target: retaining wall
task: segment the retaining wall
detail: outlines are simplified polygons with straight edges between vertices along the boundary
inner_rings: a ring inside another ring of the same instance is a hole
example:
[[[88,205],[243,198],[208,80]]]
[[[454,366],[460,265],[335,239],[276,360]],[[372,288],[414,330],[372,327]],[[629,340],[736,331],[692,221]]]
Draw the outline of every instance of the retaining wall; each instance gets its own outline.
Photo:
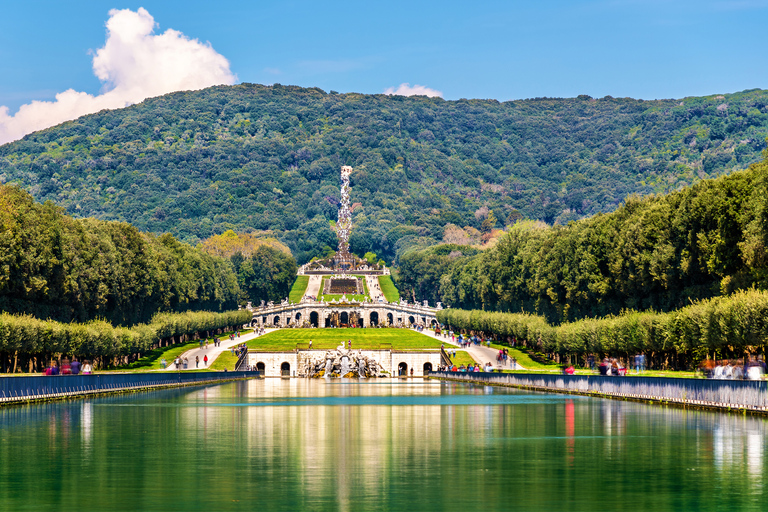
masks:
[[[478,372],[473,373],[455,372],[433,372],[428,376],[449,380],[489,385],[517,387],[540,390],[581,394],[670,403],[688,406],[721,409],[740,409],[764,413],[768,412],[768,382],[760,381],[692,379],[645,377],[615,377],[588,375],[505,374]]]
[[[173,387],[211,383],[220,381],[237,380],[256,377],[255,372],[188,372],[168,373],[154,372],[152,373],[79,375],[0,377],[0,405],[11,403],[26,402],[132,390],[148,388]]]

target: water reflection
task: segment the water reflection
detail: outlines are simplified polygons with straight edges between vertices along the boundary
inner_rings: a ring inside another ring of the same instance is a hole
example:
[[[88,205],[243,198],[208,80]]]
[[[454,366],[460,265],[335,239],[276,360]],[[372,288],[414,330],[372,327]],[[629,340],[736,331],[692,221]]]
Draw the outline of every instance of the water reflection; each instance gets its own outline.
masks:
[[[47,507],[76,502],[86,492],[92,510],[107,510],[128,502],[134,509],[163,507],[169,510],[335,509],[340,510],[399,509],[469,509],[505,510],[514,507],[527,510],[593,510],[597,508],[640,510],[699,510],[713,507],[707,496],[716,495],[738,509],[762,510],[765,467],[765,419],[563,395],[554,395],[450,383],[414,381],[319,381],[264,379],[206,387],[161,391],[130,396],[0,410],[0,490],[11,509],[32,500]]]

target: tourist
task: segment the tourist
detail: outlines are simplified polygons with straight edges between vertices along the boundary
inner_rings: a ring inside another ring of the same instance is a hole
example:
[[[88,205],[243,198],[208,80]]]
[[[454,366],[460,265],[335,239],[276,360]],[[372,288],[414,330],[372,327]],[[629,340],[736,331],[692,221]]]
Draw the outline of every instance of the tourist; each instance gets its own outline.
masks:
[[[181,363],[179,356],[174,359],[175,369],[177,369],[178,370]]]
[[[167,362],[165,358],[162,358],[161,361],[161,368],[164,369],[166,368],[167,364]]]
[[[77,375],[80,373],[81,365],[79,361],[74,357],[71,363],[70,364],[71,370],[71,374],[73,375]]]
[[[91,375],[93,370],[89,360],[85,360],[85,363],[82,369],[82,374],[85,375]]]
[[[196,362],[196,368],[200,367],[199,366],[199,356],[196,356],[195,360]]]
[[[722,380],[724,377],[724,366],[722,361],[719,361],[715,367],[713,371],[713,378],[718,380]]]
[[[517,369],[517,365],[516,358],[513,357],[511,360],[511,366],[513,370],[515,370]]]
[[[207,367],[208,359],[207,353],[204,357],[204,366]]]
[[[59,369],[56,361],[53,361],[51,367],[51,375],[59,375]]]
[[[183,360],[183,369],[188,369],[189,365],[189,361],[187,357],[186,356]]]
[[[62,361],[61,372],[62,375],[69,375],[73,372],[71,372],[71,367],[68,359],[64,358]]]
[[[574,375],[575,371],[574,367],[572,365],[568,365],[563,367],[563,374],[566,375]]]
[[[309,347],[310,351],[312,349],[312,345],[313,343],[311,339],[309,341]]]

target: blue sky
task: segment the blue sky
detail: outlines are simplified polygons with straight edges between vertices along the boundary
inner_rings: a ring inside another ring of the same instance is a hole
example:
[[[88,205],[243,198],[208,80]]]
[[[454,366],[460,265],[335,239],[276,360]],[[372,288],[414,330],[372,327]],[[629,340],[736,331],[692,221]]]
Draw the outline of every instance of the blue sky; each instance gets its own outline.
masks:
[[[582,94],[650,99],[704,95],[768,87],[768,40],[765,36],[768,1],[632,1],[452,1],[326,2],[310,1],[250,2],[223,0],[149,1],[122,3],[88,0],[74,2],[34,1],[5,3],[0,18],[0,105],[7,106],[11,115],[31,100],[52,100],[56,94],[69,88],[95,95],[109,88],[93,74],[93,52],[104,46],[110,9],[145,9],[154,18],[156,35],[173,28],[190,38],[210,43],[214,51],[226,58],[237,82],[282,83],[347,92],[379,93],[403,83],[418,84],[440,92],[445,99],[472,98],[516,99],[542,96],[571,97]]]

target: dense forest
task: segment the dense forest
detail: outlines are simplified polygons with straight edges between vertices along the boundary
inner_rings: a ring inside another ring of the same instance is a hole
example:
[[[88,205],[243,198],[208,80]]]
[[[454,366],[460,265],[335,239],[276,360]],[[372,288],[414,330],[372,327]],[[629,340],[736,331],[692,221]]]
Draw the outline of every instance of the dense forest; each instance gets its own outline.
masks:
[[[454,308],[535,313],[555,324],[582,318],[618,314],[625,310],[672,311],[699,299],[705,299],[747,288],[768,289],[768,153],[767,160],[727,176],[700,182],[690,187],[665,195],[630,198],[614,212],[598,215],[563,226],[549,226],[528,221],[515,224],[492,248],[479,252],[475,248],[450,245],[407,251],[401,258],[398,285],[403,293],[421,299],[441,300]]]
[[[238,251],[231,259],[209,254],[204,250],[215,251],[210,244],[199,249],[179,241],[169,234],[157,236],[143,233],[130,224],[92,219],[75,219],[50,202],[39,204],[27,193],[14,186],[0,186],[0,312],[21,313],[61,322],[85,322],[101,318],[115,325],[127,326],[149,322],[158,312],[219,311],[234,310],[248,300],[277,300],[286,297],[296,271],[296,263],[292,256],[271,246],[269,240],[252,252]],[[277,278],[282,274],[290,274],[290,278]]]
[[[507,226],[522,218],[564,225],[573,220],[616,209],[628,195],[668,192],[757,162],[768,131],[768,92],[757,90],[719,96],[650,101],[606,97],[548,98],[515,101],[473,100],[446,101],[439,98],[327,93],[319,89],[245,84],[164,95],[124,109],[99,112],[25,137],[0,147],[0,181],[27,189],[38,201],[51,200],[72,215],[127,222],[146,232],[167,233],[192,244],[227,231],[271,230],[301,263],[337,244],[329,224],[337,215],[339,167],[353,165],[351,200],[355,203],[351,249],[359,255],[371,250],[390,263],[408,249],[442,242],[447,225],[484,230]]]

